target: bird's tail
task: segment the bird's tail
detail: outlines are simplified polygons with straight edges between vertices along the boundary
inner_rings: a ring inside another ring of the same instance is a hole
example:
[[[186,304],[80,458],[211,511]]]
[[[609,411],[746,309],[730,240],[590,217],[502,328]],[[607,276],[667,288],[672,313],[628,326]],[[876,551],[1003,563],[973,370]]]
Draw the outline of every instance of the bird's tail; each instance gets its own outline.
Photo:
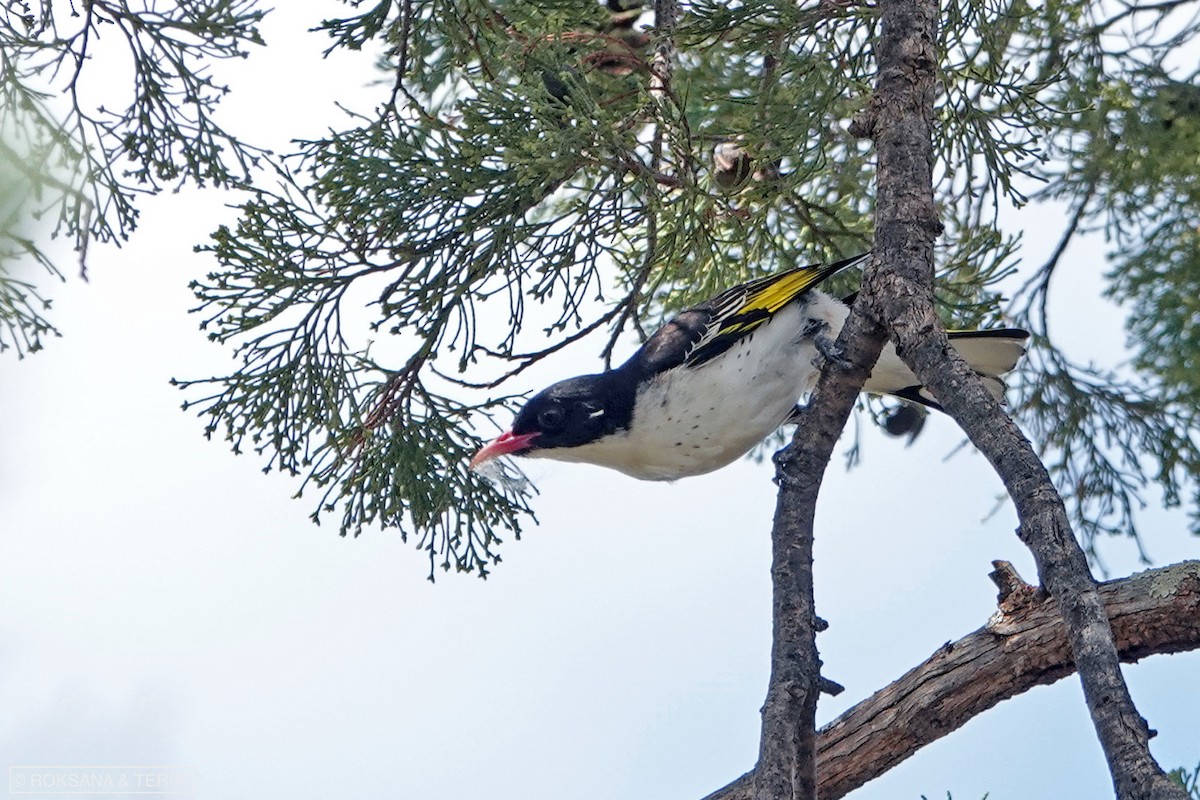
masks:
[[[984,385],[997,400],[1004,402],[1005,385],[1002,376],[1013,369],[1026,350],[1025,343],[1030,334],[1025,330],[1013,328],[973,331],[949,331],[948,335],[951,344],[983,381]],[[940,405],[900,360],[889,344],[881,356],[879,362],[864,386],[864,391],[895,396],[901,399],[942,411]]]

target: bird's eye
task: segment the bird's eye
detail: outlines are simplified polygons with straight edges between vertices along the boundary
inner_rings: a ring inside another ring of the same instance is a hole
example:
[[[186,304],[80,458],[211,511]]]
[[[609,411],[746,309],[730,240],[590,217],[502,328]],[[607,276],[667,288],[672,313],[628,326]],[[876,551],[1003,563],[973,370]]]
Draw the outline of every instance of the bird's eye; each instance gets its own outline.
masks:
[[[540,428],[545,431],[551,431],[561,427],[565,417],[565,413],[561,407],[557,406],[550,406],[538,412],[537,419]]]

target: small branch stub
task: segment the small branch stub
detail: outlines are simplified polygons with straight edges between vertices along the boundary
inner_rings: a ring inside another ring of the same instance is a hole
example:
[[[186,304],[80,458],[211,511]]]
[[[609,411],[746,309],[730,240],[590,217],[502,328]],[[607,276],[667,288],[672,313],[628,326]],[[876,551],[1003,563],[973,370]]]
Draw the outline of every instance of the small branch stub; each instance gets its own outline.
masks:
[[[988,621],[986,629],[998,635],[1008,635],[1021,630],[1016,620],[1031,608],[1043,602],[1047,596],[1043,590],[1024,581],[1010,562],[1001,560],[992,561],[994,569],[989,576],[999,589],[997,600],[997,610]]]

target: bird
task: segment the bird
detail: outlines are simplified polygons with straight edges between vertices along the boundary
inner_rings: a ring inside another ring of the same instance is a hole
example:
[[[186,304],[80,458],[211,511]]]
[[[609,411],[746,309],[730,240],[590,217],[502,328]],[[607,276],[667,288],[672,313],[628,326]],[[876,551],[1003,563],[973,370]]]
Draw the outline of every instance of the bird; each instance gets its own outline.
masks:
[[[517,414],[510,429],[478,450],[468,465],[473,470],[498,457],[508,455],[597,464],[643,480],[670,481],[715,471],[744,455],[798,412],[800,399],[815,387],[823,358],[837,358],[832,344],[848,315],[853,296],[840,300],[815,287],[839,272],[862,264],[872,256],[868,253],[832,263],[797,267],[735,286],[679,314],[654,333],[628,360],[614,369],[560,381],[531,397]],[[1003,374],[1013,369],[1024,352],[1029,332],[1015,328],[949,332],[951,342],[997,399],[1003,400]],[[862,388],[869,393],[894,396],[906,402],[941,410],[888,342]]]

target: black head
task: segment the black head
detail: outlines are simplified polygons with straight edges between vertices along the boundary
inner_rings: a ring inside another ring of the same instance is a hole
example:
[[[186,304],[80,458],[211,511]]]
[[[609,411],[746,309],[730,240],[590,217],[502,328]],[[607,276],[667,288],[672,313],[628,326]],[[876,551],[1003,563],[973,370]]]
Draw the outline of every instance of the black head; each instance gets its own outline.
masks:
[[[556,383],[530,399],[518,414],[511,429],[479,450],[469,463],[473,469],[496,457],[504,455],[525,455],[552,449],[577,447],[597,440],[613,432],[627,428],[631,419],[637,384],[636,374],[623,368],[600,374],[577,377]]]
[[[513,436],[537,434],[530,442],[530,449],[568,448],[586,444],[628,426],[632,411],[635,387],[627,384],[623,375],[616,372],[609,372],[604,374],[583,376],[562,381],[551,386],[531,398],[517,415],[512,427]]]

